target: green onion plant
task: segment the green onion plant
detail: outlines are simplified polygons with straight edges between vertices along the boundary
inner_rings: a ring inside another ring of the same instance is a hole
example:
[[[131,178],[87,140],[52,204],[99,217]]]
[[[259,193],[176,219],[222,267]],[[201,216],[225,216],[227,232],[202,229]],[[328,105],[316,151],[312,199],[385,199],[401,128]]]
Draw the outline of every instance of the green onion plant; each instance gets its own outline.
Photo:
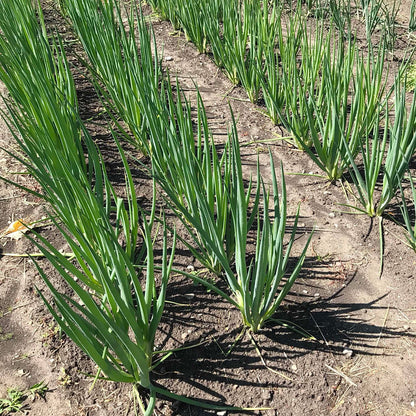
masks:
[[[416,190],[414,181],[409,172],[409,178],[411,193],[411,204],[413,205],[412,209],[409,209],[408,204],[402,184],[399,185],[400,187],[401,204],[400,207],[406,231],[406,240],[407,244],[412,250],[416,251],[416,194]]]
[[[226,257],[231,259],[234,253],[233,232],[230,228],[231,219],[228,193],[232,179],[229,143],[225,143],[224,153],[220,157],[213,141],[202,100],[198,94],[196,133],[192,121],[191,106],[177,87],[178,93],[175,100],[171,87],[166,88],[165,104],[148,101],[143,111],[148,123],[150,146],[152,150],[152,162],[151,173],[163,190],[171,207],[186,227],[197,250],[193,246],[186,243],[196,257],[207,267],[217,273],[221,272],[221,266],[216,253],[205,244],[205,232],[223,250],[225,244]],[[164,109],[157,117],[153,116],[159,105]]]
[[[117,0],[73,0],[64,0],[66,10],[70,19],[88,57],[88,66],[93,76],[98,91],[105,99],[112,114],[116,114],[115,121],[121,118],[128,127],[129,133],[133,135],[135,144],[143,153],[147,150],[146,136],[143,132],[143,122],[140,107],[142,98],[140,93],[145,87],[149,92],[148,96],[158,95],[163,76],[154,38],[146,23],[142,14],[132,6],[131,10],[123,10]],[[123,11],[126,16],[126,28],[124,24]],[[118,123],[119,129],[123,129],[122,123]]]
[[[324,104],[320,109],[313,103],[315,110],[313,114],[317,121],[320,140],[313,128],[315,120],[309,112],[309,122],[311,129],[313,143],[319,162],[310,151],[308,153],[326,173],[330,181],[338,180],[348,169],[350,165],[350,160],[355,159],[361,147],[361,143],[366,139],[373,126],[379,123],[380,115],[380,107],[385,89],[384,75],[384,48],[380,48],[379,54],[373,58],[369,57],[366,63],[357,53],[354,44],[349,44],[347,52],[343,47],[343,42],[341,40],[338,47],[338,53],[334,61],[324,60],[324,64],[321,88],[324,92],[323,100]],[[355,76],[351,71],[355,65]],[[351,82],[353,87],[352,92],[350,88]]]
[[[400,9],[400,2],[397,2],[394,0],[391,5],[383,4],[383,10],[382,29],[384,41],[388,50],[392,53],[394,49],[398,35],[397,30],[397,21],[396,21],[398,13]]]
[[[62,45],[59,39],[50,46],[41,25],[38,37],[28,37],[31,49],[23,50],[28,28],[17,23],[28,20],[24,13],[41,16],[40,10],[19,7],[24,0],[18,0],[8,19],[1,20],[1,35],[0,74],[11,89],[7,103],[10,114],[7,119],[22,153],[16,157],[41,185],[42,192],[36,194],[49,203],[50,218],[73,252],[73,259],[69,259],[43,237],[33,231],[35,237],[28,236],[39,250],[50,262],[72,291],[71,297],[57,290],[52,280],[35,260],[36,267],[52,295],[53,303],[39,289],[39,294],[62,329],[98,366],[97,378],[129,383],[146,389],[151,393],[147,405],[139,404],[144,415],[152,415],[157,394],[215,410],[251,410],[206,404],[174,394],[152,383],[151,371],[171,353],[154,351],[154,340],[164,307],[168,278],[172,266],[176,237],[173,233],[169,259],[167,231],[163,221],[163,245],[161,266],[155,265],[153,254],[153,225],[155,220],[156,200],[154,195],[152,208],[149,218],[137,206],[137,195],[127,160],[116,136],[113,136],[123,164],[125,175],[125,198],[118,197],[108,178],[102,156],[77,115],[76,108],[68,103],[68,98],[58,89],[59,83],[43,82],[43,77],[52,67],[55,79],[60,80],[70,76],[64,55],[55,45]],[[47,101],[50,114],[38,119],[35,108],[39,101]],[[47,66],[34,58],[45,52],[53,65]],[[15,27],[16,37],[12,37],[10,45],[6,36],[8,25]],[[53,125],[59,112],[64,122],[66,116],[71,121],[59,126]],[[8,53],[12,50],[23,58],[19,61],[8,60]],[[44,125],[58,131],[55,136],[50,137]],[[78,131],[64,128],[75,120]],[[73,142],[78,143],[85,153],[78,153],[78,146],[72,146]],[[28,80],[43,86],[43,90],[36,88]],[[57,136],[60,140],[63,151],[54,140]],[[139,233],[144,243],[139,244]]]
[[[406,109],[406,87],[400,85],[399,76],[395,82],[394,95],[394,119],[391,123],[388,117],[385,118],[384,131],[381,142],[378,125],[374,127],[372,144],[367,142],[363,150],[363,162],[364,176],[361,172],[357,164],[350,159],[352,168],[351,175],[358,191],[358,200],[362,206],[361,210],[371,216],[382,216],[387,207],[396,194],[416,148],[416,93],[414,93],[412,102],[409,110]],[[374,197],[377,183],[381,173],[382,177],[381,191],[377,201]]]
[[[222,22],[224,18],[224,9],[232,6],[233,2],[206,1],[203,6],[201,18],[204,23],[204,30],[205,30],[209,45],[209,53],[216,65],[220,68],[224,69],[224,63],[226,60],[226,53],[225,55],[226,46],[222,36],[223,27]]]
[[[222,267],[222,274],[228,286],[229,293],[222,290],[217,286],[193,274],[188,276],[194,280],[205,285],[223,297],[240,310],[244,325],[255,333],[270,319],[289,292],[301,269],[312,234],[309,237],[301,254],[298,258],[294,267],[289,270],[288,263],[292,247],[295,239],[299,214],[299,208],[295,218],[295,222],[288,242],[284,241],[287,221],[287,208],[286,191],[282,167],[281,171],[282,177],[281,194],[280,198],[275,170],[272,158],[271,162],[273,194],[272,202],[258,171],[256,202],[260,193],[263,201],[263,214],[257,208],[255,202],[253,211],[250,207],[250,194],[245,187],[242,172],[241,156],[236,128],[234,119],[231,134],[231,174],[232,178],[229,193],[229,200],[233,231],[235,236],[235,248],[234,261],[230,261],[224,249],[224,245],[217,242],[208,228],[200,235],[209,250],[215,253]],[[249,260],[247,248],[253,223],[257,223],[257,231],[255,235],[256,252],[253,259]],[[208,218],[209,212],[205,205],[201,203],[201,216]],[[274,212],[269,211],[270,202]],[[189,216],[189,222],[194,220]]]
[[[311,53],[320,58],[309,60],[307,49],[302,48],[302,61],[310,62],[310,65],[305,65],[308,69],[305,74],[292,65],[294,76],[285,79],[297,79],[295,85],[300,86],[299,100],[301,104],[298,108],[304,110],[304,115],[299,113],[290,118],[282,117],[283,124],[295,137],[315,163],[323,170],[330,181],[336,181],[347,171],[350,165],[350,160],[355,158],[359,152],[361,144],[374,124],[378,123],[380,113],[378,109],[384,93],[383,73],[384,69],[384,48],[380,49],[379,54],[374,58],[369,58],[366,64],[358,54],[356,46],[350,39],[346,47],[343,39],[338,37],[331,45],[331,35],[322,43],[324,51],[322,55]],[[302,83],[302,79],[310,80],[305,87]],[[306,115],[307,127],[303,119]],[[308,137],[308,142],[305,142],[304,136]]]
[[[147,0],[147,3],[150,4],[153,9],[157,11],[160,16],[164,19],[170,21],[175,30],[180,30],[180,24],[179,20],[177,16],[177,7],[178,3],[174,0]]]
[[[301,16],[297,13],[293,16],[289,16],[288,21],[283,22],[281,10],[277,17],[278,24],[277,41],[278,52],[269,49],[265,57],[265,63],[266,75],[262,82],[262,86],[263,96],[269,116],[275,124],[282,122],[290,133],[297,132],[294,136],[298,147],[302,149],[302,144],[296,140],[298,136],[302,137],[304,142],[307,142],[306,131],[307,133],[307,121],[306,117],[301,118],[304,112],[299,99],[299,90],[303,86],[298,83],[299,79],[295,77],[297,69],[297,56],[300,51],[305,29],[304,22]]]
[[[241,158],[234,129],[233,154],[233,169],[234,175],[233,187],[230,199],[236,241],[235,266],[236,272],[231,275],[229,269],[225,271],[235,304],[240,310],[244,324],[254,332],[258,331],[273,315],[290,290],[303,264],[306,253],[312,234],[309,237],[301,254],[298,258],[293,270],[288,271],[288,262],[292,247],[295,239],[299,214],[299,207],[295,218],[295,222],[286,247],[284,249],[284,240],[287,221],[287,203],[283,167],[281,169],[281,194],[280,199],[276,175],[273,160],[270,155],[270,165],[272,177],[272,200],[273,214],[269,213],[269,195],[261,178],[258,183],[262,190],[263,208],[263,214],[257,213],[256,249],[254,258],[248,263],[247,245],[250,228],[247,219],[247,212],[244,202],[246,198],[242,177]]]
[[[79,170],[77,174],[81,176],[88,170],[83,160],[83,152],[80,136],[80,124],[76,115],[77,101],[74,83],[60,39],[54,41],[49,45],[45,27],[40,25],[30,1],[19,0],[15,2],[1,2],[0,7],[0,78],[8,90],[8,96],[4,97],[8,107],[13,110],[12,114],[20,120],[20,127],[28,137],[33,137],[37,134],[42,134],[59,157],[71,160],[74,171]],[[41,148],[44,144],[33,139],[24,145],[46,163],[43,159],[47,150]],[[61,140],[61,134],[67,134],[71,137],[71,141],[67,142]],[[40,22],[42,22],[42,10],[38,10]],[[42,83],[38,82],[42,78]]]
[[[177,0],[176,2],[177,18],[184,31],[185,35],[188,40],[192,41],[200,53],[207,53],[207,39],[203,14],[201,9],[205,6],[206,1],[198,2],[183,0]]]
[[[416,29],[416,0],[412,0],[410,12],[409,27],[409,31],[415,31]]]
[[[152,414],[155,394],[150,381],[150,372],[154,365],[154,339],[163,310],[167,281],[172,264],[175,241],[173,236],[172,257],[167,261],[167,238],[164,239],[161,276],[159,283],[154,272],[152,236],[151,231],[155,214],[155,204],[149,220],[144,219],[142,229],[145,250],[138,250],[139,214],[135,189],[126,159],[119,147],[126,174],[127,203],[117,197],[107,177],[102,158],[87,131],[83,129],[73,106],[69,105],[56,83],[49,82],[44,72],[53,68],[57,80],[69,75],[63,54],[55,54],[61,50],[50,47],[40,26],[36,38],[35,24],[29,41],[33,51],[17,62],[9,59],[8,52],[12,49],[17,55],[23,51],[16,39],[24,46],[28,28],[16,24],[35,15],[35,9],[21,7],[18,0],[9,19],[2,19],[1,58],[2,78],[10,89],[8,104],[10,115],[8,119],[22,154],[18,159],[41,185],[43,198],[49,203],[52,220],[73,252],[76,265],[38,233],[32,241],[49,261],[74,292],[73,297],[60,293],[40,265],[36,265],[54,299],[54,306],[39,292],[58,324],[78,346],[95,361],[106,379],[142,385],[151,391],[151,397],[146,414]],[[44,101],[49,103],[48,113],[38,119],[36,106]],[[47,68],[42,61],[35,66],[36,58],[41,52],[47,54],[50,62],[57,62]],[[83,153],[81,162],[77,144],[81,137],[88,156],[88,168]],[[15,27],[15,38],[7,39],[8,25]],[[64,122],[66,117],[70,120],[60,126],[53,125],[59,114]],[[74,120],[78,121],[78,133],[69,127]],[[9,78],[4,68],[6,62],[13,78]],[[48,135],[54,128],[58,130],[55,135]],[[61,149],[55,141],[59,137]],[[31,68],[24,64],[33,63]]]
[[[249,100],[254,103],[258,101],[261,88],[261,80],[264,76],[264,62],[265,56],[275,49],[276,38],[279,28],[279,22],[277,18],[279,14],[277,6],[273,4],[273,8],[270,11],[267,4],[259,0],[251,1],[245,0],[243,6],[243,25],[246,29],[248,34],[246,50],[245,55],[237,57],[240,61],[236,63],[238,78],[241,83],[242,87],[246,90]]]
[[[350,39],[352,34],[351,31],[351,17],[352,13],[351,6],[351,2],[348,0],[329,0],[329,6],[331,19],[333,23],[336,27],[342,36],[346,38],[346,39]]]
[[[361,10],[364,18],[366,33],[367,40],[368,44],[372,44],[371,37],[376,29],[378,25],[382,23],[381,14],[383,10],[383,0],[361,0]]]

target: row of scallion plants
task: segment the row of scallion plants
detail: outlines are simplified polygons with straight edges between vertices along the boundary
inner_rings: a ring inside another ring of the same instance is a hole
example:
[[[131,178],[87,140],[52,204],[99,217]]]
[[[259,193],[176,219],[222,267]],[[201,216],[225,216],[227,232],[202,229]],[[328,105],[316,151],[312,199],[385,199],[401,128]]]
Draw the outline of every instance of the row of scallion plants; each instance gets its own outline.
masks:
[[[406,80],[407,62],[399,69],[393,86],[387,86],[389,71],[386,56],[390,47],[386,31],[394,16],[379,1],[363,2],[358,11],[365,25],[368,47],[364,54],[358,46],[351,24],[352,5],[348,2],[339,2],[339,7],[324,8],[320,2],[307,2],[307,9],[299,2],[294,6],[287,6],[283,3],[248,0],[216,1],[148,0],[149,4],[163,17],[170,20],[175,28],[183,30],[186,36],[202,52],[208,53],[234,84],[239,84],[246,90],[250,100],[265,105],[265,111],[274,123],[283,126],[292,137],[292,143],[307,154],[321,170],[329,181],[334,182],[350,177],[355,186],[354,198],[353,211],[379,217],[381,232],[383,215],[400,190],[416,148],[415,99],[406,102]],[[410,244],[414,249],[415,229],[406,205],[401,205]],[[373,44],[371,36],[381,24],[384,35],[377,45]],[[316,18],[319,10],[328,17],[329,21]],[[308,19],[310,8],[314,8],[314,19]],[[409,22],[409,31],[413,30],[414,15]]]
[[[285,238],[287,218],[285,181],[282,167],[280,191],[272,157],[269,162],[272,173],[272,190],[267,190],[258,169],[257,179],[245,187],[236,125],[232,123],[224,153],[220,155],[213,141],[202,101],[198,98],[196,130],[192,123],[191,108],[178,86],[174,94],[169,78],[163,74],[152,35],[138,10],[132,7],[125,22],[124,11],[116,0],[62,0],[60,4],[83,45],[87,59],[83,60],[117,130],[112,136],[125,172],[125,195],[118,195],[108,177],[102,155],[79,116],[76,89],[60,36],[49,36],[40,6],[35,7],[31,0],[0,2],[0,79],[8,89],[5,117],[20,151],[12,154],[41,186],[41,193],[26,189],[44,200],[51,219],[74,254],[70,260],[37,232],[30,238],[72,290],[73,296],[59,292],[44,271],[40,262],[34,262],[52,296],[51,302],[44,293],[39,292],[60,327],[98,366],[97,377],[131,384],[150,390],[148,403],[139,402],[142,413],[152,415],[157,394],[213,409],[238,409],[201,403],[174,394],[152,383],[151,371],[172,353],[155,351],[154,342],[163,313],[177,237],[187,243],[189,236],[175,236],[168,241],[168,228],[162,216],[156,217],[156,184],[151,212],[146,214],[138,204],[134,179],[122,147],[123,137],[151,158],[149,173],[192,238],[188,247],[201,261],[229,285],[225,291],[194,274],[189,277],[208,286],[240,310],[244,326],[256,333],[272,316],[290,290],[302,266],[311,235],[307,241],[295,265],[287,266],[294,242],[299,210],[290,236]],[[161,261],[155,264],[153,253],[155,221],[162,224],[163,244]],[[253,260],[248,261],[247,240],[251,231],[257,242]]]

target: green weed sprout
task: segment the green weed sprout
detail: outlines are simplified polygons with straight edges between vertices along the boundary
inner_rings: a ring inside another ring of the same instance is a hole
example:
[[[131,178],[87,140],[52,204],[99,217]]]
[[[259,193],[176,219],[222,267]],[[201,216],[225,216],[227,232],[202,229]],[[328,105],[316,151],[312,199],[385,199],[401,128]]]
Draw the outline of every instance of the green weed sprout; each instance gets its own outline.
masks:
[[[406,74],[407,82],[406,80],[407,90],[410,91],[414,91],[416,88],[416,63],[412,63],[414,64],[409,64],[407,69]],[[416,4],[416,0],[415,0],[415,4]]]
[[[50,390],[47,384],[43,381],[36,383],[28,388],[27,392],[28,398],[29,398],[33,401],[34,401],[39,398],[45,400],[46,393]]]
[[[11,413],[19,412],[25,407],[24,403],[23,403],[26,397],[24,391],[14,388],[10,388],[7,392],[7,398],[0,398],[0,407],[1,415],[8,415]]]

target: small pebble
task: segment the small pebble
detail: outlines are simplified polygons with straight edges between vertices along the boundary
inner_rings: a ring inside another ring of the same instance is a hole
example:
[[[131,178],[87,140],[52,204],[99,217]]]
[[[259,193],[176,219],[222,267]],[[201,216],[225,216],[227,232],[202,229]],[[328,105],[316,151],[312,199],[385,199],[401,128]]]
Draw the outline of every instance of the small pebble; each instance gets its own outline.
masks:
[[[307,294],[308,294],[308,291],[306,290],[302,290],[302,293]]]
[[[220,411],[216,413],[218,414],[216,415],[220,416],[224,416],[228,413],[225,411]]]
[[[173,57],[169,56],[166,56],[165,59],[165,61],[173,61]]]
[[[335,213],[334,212],[330,212],[329,215],[330,218],[334,218],[335,217]]]
[[[187,266],[187,270],[190,271],[194,271],[195,270],[194,266],[190,264],[190,265]]]
[[[298,370],[297,369],[297,365],[295,364],[294,364],[291,366],[291,370],[294,371]]]
[[[320,296],[320,294],[319,293],[315,293],[314,296],[315,298],[319,298]]]
[[[407,331],[410,329],[410,326],[408,325],[404,325],[403,328],[406,332]]]
[[[343,353],[346,357],[351,358],[353,354],[353,351],[350,349],[347,348],[343,350]]]
[[[271,391],[267,390],[263,390],[261,396],[262,399],[267,401],[271,399],[272,395]]]
[[[184,294],[184,297],[189,300],[192,300],[195,296],[195,294],[193,293],[186,293],[188,294]]]

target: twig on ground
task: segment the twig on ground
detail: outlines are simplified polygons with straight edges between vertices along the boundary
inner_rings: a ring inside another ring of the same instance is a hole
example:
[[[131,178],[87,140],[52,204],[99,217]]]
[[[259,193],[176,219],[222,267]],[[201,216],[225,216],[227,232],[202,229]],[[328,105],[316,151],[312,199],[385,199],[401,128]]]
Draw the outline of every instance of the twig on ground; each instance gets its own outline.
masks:
[[[265,368],[273,373],[278,375],[285,379],[290,381],[294,381],[293,379],[287,376],[282,373],[275,370],[268,366],[263,357],[261,353],[260,349],[257,344],[251,332],[249,332],[249,336],[261,361]]]
[[[356,386],[354,387],[358,386],[346,375],[342,372],[336,369],[335,369],[327,364],[325,364],[325,366],[336,374],[343,378],[345,380],[351,385]]]
[[[385,327],[388,317],[390,306],[388,306],[383,323],[382,327],[377,340],[376,347],[380,346],[379,345],[380,340],[383,333],[383,331]]]

